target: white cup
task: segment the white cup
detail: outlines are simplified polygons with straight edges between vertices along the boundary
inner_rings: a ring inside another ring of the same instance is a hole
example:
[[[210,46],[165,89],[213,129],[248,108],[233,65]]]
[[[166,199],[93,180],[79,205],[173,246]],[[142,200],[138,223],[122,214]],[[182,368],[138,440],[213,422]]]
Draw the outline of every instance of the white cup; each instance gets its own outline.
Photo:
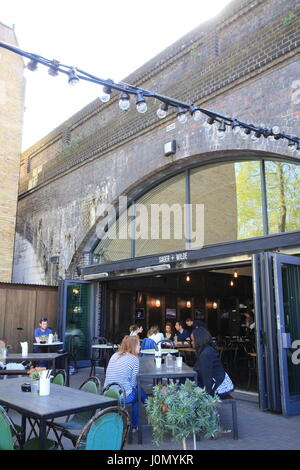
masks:
[[[54,343],[53,342],[53,334],[50,333],[48,336],[48,344]]]
[[[160,368],[161,366],[161,362],[162,362],[161,358],[157,358],[156,356],[155,360],[156,368]]]
[[[176,357],[176,365],[178,368],[182,368],[182,356],[178,356],[180,357]]]
[[[50,378],[40,378],[39,383],[39,395],[41,396],[45,396],[50,394]]]

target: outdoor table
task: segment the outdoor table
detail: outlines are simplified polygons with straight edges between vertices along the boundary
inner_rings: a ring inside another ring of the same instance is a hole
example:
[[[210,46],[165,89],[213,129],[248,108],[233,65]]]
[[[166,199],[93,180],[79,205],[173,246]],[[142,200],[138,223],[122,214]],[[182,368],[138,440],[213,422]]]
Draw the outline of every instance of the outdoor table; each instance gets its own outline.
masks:
[[[119,345],[114,344],[94,344],[93,346],[92,344],[92,349],[99,349],[99,350],[103,349],[104,351],[104,370],[106,373],[107,366],[110,359],[112,355],[119,347]]]
[[[141,415],[141,408],[142,404],[141,399],[141,380],[146,378],[156,380],[164,378],[167,379],[176,379],[189,378],[197,380],[197,372],[190,367],[183,363],[180,368],[175,365],[175,360],[173,366],[167,368],[165,364],[162,364],[160,368],[156,368],[154,358],[143,357],[139,359],[140,368],[137,377],[138,401],[138,443],[142,445],[142,434],[143,428],[149,428],[149,425],[141,425],[139,418]]]
[[[159,351],[162,354],[174,354],[178,353],[178,350],[176,349],[167,349],[161,348]],[[157,352],[157,350],[153,349],[143,349],[145,350],[141,350],[140,353],[150,355],[155,355],[155,352]]]
[[[189,364],[194,364],[196,360],[196,350],[190,346],[178,346],[177,348],[180,354],[182,354],[184,358],[184,361]]]
[[[82,391],[60,385],[50,384],[50,395],[44,396],[34,393],[21,391],[21,385],[25,379],[15,379],[0,382],[0,401],[1,405],[6,406],[19,412],[22,416],[22,427],[24,431],[24,435],[26,435],[26,418],[31,418],[38,421],[39,425],[39,449],[45,449],[47,430],[46,432],[47,422],[58,417],[68,416],[77,413],[90,410],[95,410],[117,405],[117,400],[105,396]]]
[[[44,343],[38,343],[34,342],[33,345],[33,346],[37,347],[37,346],[44,350],[44,352],[50,352],[50,350],[56,349],[61,346],[65,343],[58,341],[55,342],[49,343],[48,342]]]
[[[55,371],[56,365],[56,360],[60,358],[64,358],[65,368],[67,375],[67,381],[66,385],[69,386],[69,352],[62,353],[58,353],[54,352],[52,353],[30,353],[26,356],[23,357],[21,353],[17,354],[10,354],[5,358],[5,362],[21,362],[25,360],[34,361],[42,361],[42,360],[50,362],[51,360],[51,369]],[[18,375],[19,371],[15,370],[15,374]],[[6,375],[4,370],[2,374]]]

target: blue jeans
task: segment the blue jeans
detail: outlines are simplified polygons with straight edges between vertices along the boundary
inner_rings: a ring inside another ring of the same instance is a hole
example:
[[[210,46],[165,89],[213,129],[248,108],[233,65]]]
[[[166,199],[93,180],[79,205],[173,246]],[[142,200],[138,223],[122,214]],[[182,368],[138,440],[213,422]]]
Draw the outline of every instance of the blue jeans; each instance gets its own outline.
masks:
[[[137,386],[133,388],[131,393],[130,394],[126,399],[126,403],[132,403],[132,427],[137,427],[138,425],[138,397]],[[142,402],[144,403],[147,398],[147,396],[144,390],[142,388],[141,390],[141,394]]]

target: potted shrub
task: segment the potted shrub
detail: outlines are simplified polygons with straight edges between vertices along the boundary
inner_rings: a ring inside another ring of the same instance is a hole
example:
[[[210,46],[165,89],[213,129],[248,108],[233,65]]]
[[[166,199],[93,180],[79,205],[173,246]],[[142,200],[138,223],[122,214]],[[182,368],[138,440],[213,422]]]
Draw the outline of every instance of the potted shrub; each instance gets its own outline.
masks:
[[[29,376],[32,381],[31,389],[33,393],[34,392],[38,393],[39,389],[40,371],[47,369],[44,367],[37,367],[35,368],[31,368],[28,372]]]
[[[153,440],[158,446],[161,442],[166,434],[171,434],[173,440],[182,441],[184,450],[186,450],[186,440],[189,435],[193,435],[194,449],[196,449],[196,434],[201,433],[205,438],[214,437],[220,432],[219,416],[217,408],[220,401],[218,397],[213,397],[190,380],[187,379],[185,383],[179,386],[175,383],[171,383],[167,385],[158,385],[153,388],[153,396],[149,397],[146,402],[146,411],[149,423],[153,428]]]

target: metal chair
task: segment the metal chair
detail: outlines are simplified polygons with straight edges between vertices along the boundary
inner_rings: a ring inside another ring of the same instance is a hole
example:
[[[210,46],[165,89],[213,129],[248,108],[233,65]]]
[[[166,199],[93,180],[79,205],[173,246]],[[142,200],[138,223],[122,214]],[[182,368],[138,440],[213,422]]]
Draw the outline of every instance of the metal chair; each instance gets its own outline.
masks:
[[[78,432],[84,427],[94,414],[94,411],[84,411],[68,417],[65,422],[56,422],[58,421],[47,422],[47,424],[53,431],[57,440],[57,444],[59,448],[64,449],[63,445],[61,441],[63,437],[71,440],[74,446],[78,437]],[[87,392],[92,393],[98,394],[101,387],[101,383],[98,377],[89,377],[80,385],[79,390]]]
[[[119,406],[126,409],[130,411],[129,415],[130,414],[132,413],[132,403],[126,403],[126,393],[124,387],[120,384],[116,382],[113,382],[109,384],[102,390],[102,395],[109,396],[107,397],[115,398],[118,402],[118,406]],[[128,432],[128,443],[132,443],[133,434],[132,431],[131,420],[130,420]]]
[[[172,349],[176,346],[174,346],[174,342],[172,340],[164,339],[165,340],[160,340],[156,345],[155,349],[158,350],[159,348],[158,344],[159,345],[163,346],[166,345],[171,349]]]
[[[81,339],[80,335],[70,335],[69,338],[69,343],[68,347],[70,360],[72,360],[74,364],[75,373],[76,372],[78,372],[77,361],[77,356],[80,345]]]
[[[127,436],[129,421],[129,417],[127,412],[124,408],[118,407],[109,407],[99,412],[89,420],[80,433],[75,445],[75,450],[122,450]]]
[[[24,436],[19,432],[11,419],[5,410],[1,405],[0,408],[0,450],[13,450],[17,449],[26,450],[39,450],[39,439],[35,438],[28,440],[24,443],[23,442]],[[56,443],[54,440],[48,439],[46,441],[46,450],[54,450],[56,447]]]
[[[102,348],[104,349],[99,348],[99,349],[91,347],[91,363],[90,376],[95,376],[96,372],[96,367],[99,366],[99,367],[103,366],[104,368],[104,373],[105,371],[107,366],[108,360],[108,356],[107,349]],[[99,336],[96,336],[92,338],[92,345],[94,345],[98,344],[103,345],[108,344],[107,338]]]
[[[118,402],[118,406],[125,408],[126,402],[126,393],[124,387],[120,384],[116,382],[113,382],[109,384],[103,389],[101,394],[108,397],[115,398]]]
[[[56,371],[51,381],[54,384],[64,386],[66,382],[67,375],[65,370],[64,369],[60,369]]]
[[[224,406],[227,405],[231,406],[232,419],[233,439],[238,439],[238,431],[237,412],[237,406],[236,401],[233,397],[229,397],[221,400],[220,406]]]

